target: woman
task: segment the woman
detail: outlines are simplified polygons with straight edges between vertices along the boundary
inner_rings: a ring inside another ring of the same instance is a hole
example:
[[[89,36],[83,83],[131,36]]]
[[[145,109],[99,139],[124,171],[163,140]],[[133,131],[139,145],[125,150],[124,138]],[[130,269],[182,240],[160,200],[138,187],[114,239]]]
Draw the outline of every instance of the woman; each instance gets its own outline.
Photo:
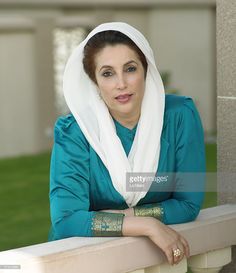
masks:
[[[189,245],[185,238],[166,225],[192,221],[197,217],[203,200],[203,191],[178,190],[193,184],[202,190],[204,179],[185,179],[181,173],[200,173],[205,171],[205,155],[202,124],[192,98],[165,94],[161,78],[156,67],[152,51],[147,41],[139,31],[124,23],[107,23],[96,27],[75,50],[69,59],[64,72],[63,88],[66,101],[71,112],[68,116],[58,118],[55,127],[55,140],[51,161],[50,190],[50,203],[52,227],[49,238],[53,240],[76,236],[147,236],[166,254],[169,264],[177,264],[185,256],[189,257]],[[138,187],[131,190],[127,187],[132,179],[143,176],[145,180],[145,173],[152,174],[169,173],[174,175],[162,176],[161,183],[144,183],[141,192]]]

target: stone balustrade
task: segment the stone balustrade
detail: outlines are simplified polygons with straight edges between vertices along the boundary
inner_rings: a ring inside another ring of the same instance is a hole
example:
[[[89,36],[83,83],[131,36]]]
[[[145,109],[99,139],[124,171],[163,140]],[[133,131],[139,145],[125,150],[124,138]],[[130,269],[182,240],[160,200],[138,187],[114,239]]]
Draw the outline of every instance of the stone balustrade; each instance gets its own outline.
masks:
[[[9,272],[9,268],[12,268],[11,272],[32,273],[88,273],[167,273],[182,273],[187,272],[187,267],[190,267],[193,273],[198,272],[210,272],[214,273],[219,272],[222,267],[231,262],[231,246],[236,244],[236,205],[232,204],[228,204],[202,210],[196,220],[197,221],[171,226],[176,230],[182,234],[188,240],[190,247],[190,259],[184,259],[178,265],[170,266],[161,250],[146,237],[122,237],[110,238],[106,237],[100,238],[96,237],[94,238],[76,237],[5,251],[0,252],[0,273]]]

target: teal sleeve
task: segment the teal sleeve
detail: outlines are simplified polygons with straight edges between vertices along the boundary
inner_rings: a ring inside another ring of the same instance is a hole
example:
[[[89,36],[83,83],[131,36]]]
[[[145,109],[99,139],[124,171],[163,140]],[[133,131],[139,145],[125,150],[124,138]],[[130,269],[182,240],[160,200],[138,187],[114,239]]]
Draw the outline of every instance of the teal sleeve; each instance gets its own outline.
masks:
[[[176,125],[176,146],[175,144],[176,168],[175,190],[173,193],[171,198],[160,203],[163,209],[163,222],[166,224],[175,224],[193,221],[199,213],[204,198],[205,178],[206,165],[205,158],[204,134],[202,125],[199,114],[192,99],[186,96],[181,112],[180,110],[175,118],[178,122]]]
[[[50,211],[52,227],[49,236],[49,240],[53,240],[76,236],[121,236],[121,231],[123,218],[123,214],[108,213],[102,212],[90,211],[90,194],[89,145],[76,123],[72,121],[70,116],[66,118],[59,118],[55,125],[54,136],[54,146],[52,151],[50,171]]]

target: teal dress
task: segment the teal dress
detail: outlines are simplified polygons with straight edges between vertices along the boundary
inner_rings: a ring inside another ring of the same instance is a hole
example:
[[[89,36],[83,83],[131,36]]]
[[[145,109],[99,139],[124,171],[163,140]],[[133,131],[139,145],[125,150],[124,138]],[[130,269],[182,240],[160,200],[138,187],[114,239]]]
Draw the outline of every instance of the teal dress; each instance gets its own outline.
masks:
[[[54,133],[54,144],[51,157],[50,178],[50,203],[51,225],[49,240],[54,240],[76,236],[122,236],[121,230],[124,214],[101,212],[98,210],[113,209],[124,209],[128,208],[124,199],[114,188],[108,171],[99,157],[86,139],[72,114],[70,114],[60,118],[56,121]],[[161,138],[161,147],[157,175],[165,173],[177,175],[164,183],[153,183],[146,195],[138,202],[137,207],[142,208],[161,208],[162,214],[159,219],[166,224],[177,224],[192,221],[198,216],[204,197],[204,175],[198,175],[205,173],[205,150],[203,129],[199,115],[193,101],[190,97],[171,95],[165,95],[165,105],[164,120]],[[137,125],[131,130],[114,120],[117,134],[121,141],[127,156],[131,148],[134,138]],[[180,174],[190,174],[188,179]]]

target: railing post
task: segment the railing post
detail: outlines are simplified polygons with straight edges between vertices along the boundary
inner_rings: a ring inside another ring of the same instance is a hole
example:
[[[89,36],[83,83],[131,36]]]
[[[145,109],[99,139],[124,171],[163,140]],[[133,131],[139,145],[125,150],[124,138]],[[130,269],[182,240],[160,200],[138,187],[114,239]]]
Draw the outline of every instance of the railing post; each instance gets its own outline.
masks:
[[[225,265],[231,262],[231,246],[226,248],[210,251],[209,252],[193,256],[188,259],[188,265],[192,271],[194,273],[206,273],[204,272],[211,273],[218,273],[223,267]]]
[[[158,265],[145,268],[145,273],[186,273],[187,271],[187,262],[186,258],[183,258],[181,262],[178,264],[173,266],[168,263],[166,263]]]
[[[168,263],[166,263],[158,265],[151,266],[144,269],[141,269],[130,272],[128,273],[186,273],[187,271],[187,261],[185,257],[179,264],[173,266]]]

